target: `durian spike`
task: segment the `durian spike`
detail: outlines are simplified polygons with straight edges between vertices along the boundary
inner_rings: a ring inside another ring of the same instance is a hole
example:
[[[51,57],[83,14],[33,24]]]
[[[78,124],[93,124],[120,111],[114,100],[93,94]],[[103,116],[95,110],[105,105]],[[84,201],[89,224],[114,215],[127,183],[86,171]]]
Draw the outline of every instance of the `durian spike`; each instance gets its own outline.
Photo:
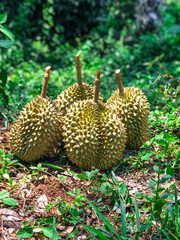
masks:
[[[79,57],[80,57],[80,54],[77,54],[76,57],[76,63],[77,75],[78,85],[82,85],[81,69],[81,65]]]
[[[94,92],[94,97],[93,101],[96,103],[98,103],[99,96],[100,84],[100,76],[101,70],[98,70],[96,73],[95,83]]]
[[[49,79],[50,78],[50,74],[51,66],[47,66],[45,72],[43,85],[41,93],[41,97],[44,98],[46,97],[47,88]]]
[[[119,94],[125,93],[124,92],[124,91],[121,79],[120,70],[121,69],[117,69],[115,72],[116,79],[118,86],[119,90]]]

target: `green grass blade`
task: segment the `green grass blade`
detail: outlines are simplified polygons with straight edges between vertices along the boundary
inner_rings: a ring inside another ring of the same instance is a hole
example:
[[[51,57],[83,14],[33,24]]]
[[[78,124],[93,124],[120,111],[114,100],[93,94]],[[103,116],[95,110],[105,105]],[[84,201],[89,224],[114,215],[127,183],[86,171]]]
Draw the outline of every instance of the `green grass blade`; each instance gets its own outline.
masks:
[[[161,228],[162,230],[166,228],[167,223],[168,219],[168,212],[166,212],[166,215],[162,224]]]
[[[168,233],[164,230],[163,231],[164,236],[165,235],[168,240],[171,240],[171,238],[170,238]]]
[[[135,199],[135,211],[136,215],[137,227],[137,228],[140,233],[140,221],[139,212],[136,196]]]
[[[101,231],[93,227],[85,225],[81,226],[87,231],[88,231],[92,234],[96,236],[96,235],[100,238],[98,239],[107,240],[111,240],[105,236],[104,235]]]
[[[44,163],[39,163],[42,165],[56,169],[62,170],[63,168],[52,164]]]
[[[112,226],[109,222],[103,215],[96,207],[97,206],[93,205],[89,200],[89,202],[94,210],[102,220],[109,230],[112,231],[113,235],[114,234],[119,240],[120,238],[113,227]]]
[[[177,189],[175,185],[175,213],[177,217],[178,215],[179,209],[178,202],[178,198]]]
[[[126,213],[124,204],[121,198],[120,199],[120,203],[121,213],[121,217],[122,231],[122,236],[125,238],[127,238],[127,234],[126,223]]]

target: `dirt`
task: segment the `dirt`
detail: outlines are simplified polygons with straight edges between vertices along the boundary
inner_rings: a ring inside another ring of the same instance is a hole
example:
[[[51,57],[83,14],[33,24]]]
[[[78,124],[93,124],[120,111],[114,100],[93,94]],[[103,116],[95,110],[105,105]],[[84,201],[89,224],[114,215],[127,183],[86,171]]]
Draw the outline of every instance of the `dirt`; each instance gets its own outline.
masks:
[[[58,224],[57,228],[62,239],[66,239],[69,234],[76,228],[78,228],[79,232],[76,237],[77,240],[86,239],[87,233],[82,228],[80,223],[78,226],[72,226],[68,223],[62,227],[61,222],[64,220],[58,210],[58,204],[47,211],[46,208],[48,204],[57,202],[60,197],[62,202],[70,203],[74,203],[75,198],[67,194],[68,191],[75,191],[76,188],[81,189],[81,194],[85,194],[90,201],[98,201],[99,198],[102,198],[102,206],[107,206],[111,207],[103,210],[103,214],[108,220],[113,219],[115,215],[114,226],[118,226],[120,221],[121,214],[119,209],[115,212],[111,211],[113,206],[109,205],[109,197],[105,197],[99,192],[93,192],[93,184],[86,180],[82,181],[78,178],[74,176],[72,172],[79,174],[80,170],[75,166],[65,160],[66,156],[54,157],[53,154],[50,158],[50,163],[62,167],[62,170],[57,170],[54,175],[52,168],[48,168],[43,171],[40,171],[38,175],[36,170],[33,176],[33,172],[22,168],[11,167],[9,174],[12,180],[16,181],[16,186],[11,188],[6,184],[3,183],[8,181],[0,182],[0,190],[6,190],[10,191],[10,197],[12,197],[18,201],[18,206],[11,208],[12,212],[9,212],[10,219],[8,221],[7,214],[8,209],[4,210],[0,209],[0,218],[1,222],[0,239],[11,240],[16,238],[16,233],[24,221],[32,221],[41,219],[39,218],[44,218],[57,216]],[[149,195],[150,191],[148,184],[150,177],[157,179],[157,175],[154,171],[152,162],[148,162],[144,172],[137,169],[136,171],[129,166],[124,166],[116,171],[117,181],[126,182],[130,194],[133,198],[136,191]],[[98,220],[97,216],[91,208],[87,208],[85,202],[83,208],[84,210],[82,218],[85,219],[84,225],[85,224],[92,226],[103,225],[102,221]],[[0,148],[10,152],[9,143],[9,132],[4,125],[2,121],[0,124]],[[138,156],[138,150],[126,150],[124,156],[129,155],[134,156]],[[110,177],[111,171],[104,171],[97,174],[101,177],[105,174]],[[168,185],[173,183],[178,180],[179,176],[178,174],[176,179],[172,178]],[[150,239],[150,233],[147,233],[144,237],[138,239]],[[58,174],[62,177],[66,177],[65,181],[60,181],[57,176]],[[42,239],[36,236],[37,237],[28,238],[32,240]],[[18,221],[19,225],[14,225],[16,220],[12,219],[19,219]],[[112,183],[111,177],[108,181]],[[179,190],[180,186],[177,184],[178,190]],[[130,209],[126,205],[126,210]],[[180,199],[180,190],[178,195]],[[133,238],[135,236],[128,236]]]

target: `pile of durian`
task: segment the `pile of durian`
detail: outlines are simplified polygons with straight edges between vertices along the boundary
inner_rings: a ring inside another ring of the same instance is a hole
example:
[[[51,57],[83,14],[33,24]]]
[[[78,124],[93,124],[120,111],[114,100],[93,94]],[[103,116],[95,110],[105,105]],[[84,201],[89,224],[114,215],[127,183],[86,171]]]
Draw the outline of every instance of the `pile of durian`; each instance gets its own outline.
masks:
[[[65,146],[66,152],[71,162],[84,169],[91,170],[95,168],[103,170],[108,169],[117,164],[121,158],[126,146],[132,148],[139,148],[148,138],[149,133],[148,128],[149,104],[145,95],[138,88],[132,87],[123,88],[120,74],[120,70],[116,70],[115,74],[118,86],[118,88],[105,103],[99,93],[100,85],[100,71],[97,71],[96,75],[94,89],[92,85],[82,82],[81,71],[81,62],[80,64],[79,53],[76,57],[77,82],[60,93],[54,101],[46,97],[46,93],[49,79],[51,67],[48,66],[45,73],[41,96],[38,96],[26,105],[18,117],[17,121],[11,126],[10,135],[10,147],[15,156],[24,161],[29,162],[39,160],[49,155],[57,146],[59,142],[63,141]]]

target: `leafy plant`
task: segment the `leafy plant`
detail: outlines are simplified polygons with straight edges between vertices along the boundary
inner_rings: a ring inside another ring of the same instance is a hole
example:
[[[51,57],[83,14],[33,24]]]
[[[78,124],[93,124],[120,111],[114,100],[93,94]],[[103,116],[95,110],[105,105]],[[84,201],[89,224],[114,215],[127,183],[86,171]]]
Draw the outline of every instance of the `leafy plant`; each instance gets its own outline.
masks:
[[[8,48],[12,46],[14,41],[14,36],[10,30],[8,28],[4,27],[4,23],[6,23],[7,19],[7,14],[1,14],[0,17],[0,32],[2,33],[10,39],[8,40],[0,40],[0,48]],[[9,106],[8,105],[8,96],[6,92],[5,93],[5,88],[7,81],[7,73],[5,69],[1,67],[0,68],[0,95],[2,96],[2,100],[5,107]],[[3,55],[1,50],[1,52],[1,58]]]
[[[69,195],[75,197],[75,199],[74,204],[79,207],[82,206],[83,206],[82,201],[86,201],[85,194],[83,194],[81,193],[81,189],[75,188],[75,191],[70,191],[66,193]]]
[[[43,234],[43,236],[47,237],[53,240],[55,240],[62,239],[57,231],[56,226],[57,225],[56,220],[55,218],[48,218],[46,219],[41,219],[32,226],[27,226],[32,223],[24,222],[25,227],[21,228],[17,233],[16,236],[17,238],[21,238],[26,239],[32,237],[33,235],[37,235],[38,236],[39,234]],[[47,225],[49,226],[44,226]]]
[[[9,197],[10,193],[8,191],[4,190],[3,189],[0,193],[0,201],[2,201],[2,203],[10,206],[17,206],[18,205],[17,201],[13,198],[11,198]]]
[[[3,180],[8,180],[10,185],[11,185],[12,182],[13,184],[12,180],[9,175],[9,171],[12,166],[17,166],[21,167],[25,168],[24,167],[19,161],[14,159],[13,155],[8,153],[9,152],[6,152],[2,149],[0,149],[0,178],[1,182]]]
[[[12,46],[14,41],[14,36],[11,31],[7,28],[3,26],[4,22],[5,24],[7,20],[7,14],[5,13],[6,14],[1,14],[0,17],[0,32],[2,33],[10,39],[8,40],[0,40],[0,47],[3,48],[8,48]]]

